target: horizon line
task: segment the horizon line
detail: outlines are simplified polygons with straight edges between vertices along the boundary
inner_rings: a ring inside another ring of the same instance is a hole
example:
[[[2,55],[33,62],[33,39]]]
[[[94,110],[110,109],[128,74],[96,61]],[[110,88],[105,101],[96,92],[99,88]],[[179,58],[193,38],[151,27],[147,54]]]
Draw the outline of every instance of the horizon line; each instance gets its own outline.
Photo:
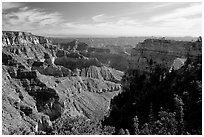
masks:
[[[130,37],[128,38],[139,37],[157,37],[155,38],[162,37],[174,37],[172,38],[180,37],[184,37],[182,38],[186,37],[197,38],[200,36],[201,36],[203,35],[193,36],[175,36],[167,35],[169,36],[161,35],[126,35],[128,36],[122,35],[100,35],[96,34],[98,35],[81,34],[75,34],[71,35],[73,34],[57,35],[41,34],[37,34],[30,32],[32,31],[22,31],[18,30],[20,31],[16,30],[12,31],[13,30],[2,30],[2,32],[18,32],[31,33],[33,35],[37,35],[46,37],[50,37],[65,38],[91,38],[89,37],[94,38],[119,38],[123,37],[126,38]]]

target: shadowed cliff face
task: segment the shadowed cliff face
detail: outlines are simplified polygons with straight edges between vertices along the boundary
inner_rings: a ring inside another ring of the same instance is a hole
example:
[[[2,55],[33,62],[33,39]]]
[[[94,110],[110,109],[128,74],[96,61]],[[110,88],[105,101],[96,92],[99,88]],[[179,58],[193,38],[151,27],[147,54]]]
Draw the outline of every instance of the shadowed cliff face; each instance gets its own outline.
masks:
[[[60,65],[66,65],[70,64],[71,67],[74,67],[75,65],[79,65],[78,68],[81,66],[78,64],[83,64],[82,66],[86,65],[86,67],[92,65],[97,66],[101,66],[101,63],[106,65],[107,66],[114,68],[121,71],[125,71],[127,68],[128,64],[128,60],[130,56],[130,52],[133,46],[129,45],[123,45],[119,44],[120,46],[115,45],[111,45],[104,41],[104,44],[101,40],[102,43],[98,44],[94,44],[88,45],[82,40],[84,42],[82,42],[78,40],[74,40],[72,41],[67,43],[63,43],[63,40],[58,46],[62,49],[57,51],[56,55],[58,56],[58,59],[56,59],[56,63]],[[66,55],[66,59],[64,59],[68,62],[64,64],[61,62],[65,62],[63,58],[59,58]],[[78,56],[78,61],[72,59],[73,56]],[[97,45],[102,45],[100,46]]]
[[[49,123],[61,117],[84,117],[88,119],[96,118],[98,119],[102,118],[108,111],[111,98],[117,95],[121,90],[120,80],[122,79],[123,72],[110,68],[106,67],[100,62],[97,59],[85,57],[78,52],[77,48],[71,51],[65,51],[52,44],[49,40],[43,37],[34,35],[30,33],[20,32],[2,32],[2,63],[3,67],[2,84],[3,88],[2,97],[4,107],[2,108],[3,114],[3,134],[29,134],[35,130],[41,130],[45,131],[52,127],[50,123],[48,127],[39,124],[39,121],[46,119],[45,123]]]

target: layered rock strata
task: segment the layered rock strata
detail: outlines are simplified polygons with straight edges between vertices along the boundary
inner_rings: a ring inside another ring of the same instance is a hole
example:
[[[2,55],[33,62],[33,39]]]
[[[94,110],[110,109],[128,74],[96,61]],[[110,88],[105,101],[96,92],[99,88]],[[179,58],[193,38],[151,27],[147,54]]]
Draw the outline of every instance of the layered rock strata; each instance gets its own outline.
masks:
[[[76,47],[76,51],[68,52],[57,48],[57,46],[52,44],[49,40],[43,37],[34,35],[30,33],[20,32],[3,32],[2,37],[2,43],[3,47],[2,52],[2,89],[3,87],[2,96],[3,109],[2,107],[3,126],[2,124],[3,134],[38,134],[38,132],[49,132],[52,128],[52,121],[53,121],[61,117],[84,117],[88,119],[95,118],[100,119],[108,112],[111,98],[117,95],[121,90],[120,81],[123,73],[114,69],[106,67],[96,59],[89,58],[85,57],[78,52]],[[81,64],[79,65],[67,64],[70,60],[76,64]]]

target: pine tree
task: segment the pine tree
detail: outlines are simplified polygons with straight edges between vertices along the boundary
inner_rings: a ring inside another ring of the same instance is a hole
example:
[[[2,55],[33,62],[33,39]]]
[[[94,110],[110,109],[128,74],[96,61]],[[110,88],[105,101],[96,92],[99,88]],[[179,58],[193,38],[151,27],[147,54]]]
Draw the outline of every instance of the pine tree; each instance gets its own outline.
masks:
[[[121,128],[118,133],[118,135],[125,135],[125,132],[123,128]]]
[[[197,39],[197,42],[202,42],[202,37],[200,35]]]
[[[177,96],[179,95],[175,95],[174,100],[176,109],[175,107],[176,115],[177,116],[175,116],[178,123],[177,125],[178,129],[178,134],[181,134],[182,135],[184,131],[184,124],[183,117],[184,119],[183,105],[184,105],[182,99]]]
[[[153,108],[152,103],[150,103],[150,107],[149,118],[149,122],[151,125],[154,121],[154,119]]]
[[[135,116],[132,120],[132,127],[133,133],[134,135],[138,135],[139,133],[139,121],[137,116]]]
[[[160,110],[158,117],[159,115],[159,120],[158,120],[153,124],[155,125],[154,128],[154,133],[152,134],[168,135],[173,135],[177,134],[177,122],[175,116],[176,114],[171,112],[167,112],[162,110],[161,112]]]
[[[126,135],[130,135],[130,133],[128,129],[125,129],[125,131]]]
[[[152,132],[150,128],[149,130],[149,126],[146,122],[143,127],[142,127],[140,131],[140,135],[152,135]]]

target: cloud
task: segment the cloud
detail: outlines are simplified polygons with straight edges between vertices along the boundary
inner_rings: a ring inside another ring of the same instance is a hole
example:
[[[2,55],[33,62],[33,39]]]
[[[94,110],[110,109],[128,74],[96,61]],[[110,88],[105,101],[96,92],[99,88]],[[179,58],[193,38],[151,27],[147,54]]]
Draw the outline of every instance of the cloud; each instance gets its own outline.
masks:
[[[101,15],[97,15],[92,17],[93,21],[98,22],[103,22],[111,19],[115,17],[113,16],[108,16],[104,14],[99,14]]]
[[[170,13],[165,14],[157,16],[151,18],[150,21],[156,22],[160,21],[164,21],[170,19],[174,19],[187,17],[202,13],[202,4],[198,4],[199,3],[195,4],[191,4],[191,6],[183,8],[181,8],[177,9]]]
[[[65,29],[62,31],[61,32],[62,35],[66,35],[67,33],[70,35],[85,35],[89,36],[106,35],[111,36],[109,35],[116,36],[161,36],[181,36],[188,35],[195,36],[199,36],[201,32],[201,30],[193,29],[185,29],[177,27],[178,28],[174,27],[168,26],[172,24],[163,24],[163,26],[153,26],[155,25],[149,26],[141,24],[137,25],[126,25],[128,24],[122,25],[116,23],[118,22],[105,22],[93,24],[94,23],[88,23],[86,24],[73,22],[71,23],[67,23],[67,28],[72,28],[71,32],[70,29]]]
[[[135,25],[139,24],[139,22],[132,18],[128,17],[120,17],[112,16],[108,16],[104,14],[100,14],[100,15],[93,16],[92,19],[93,19],[96,24],[97,22],[97,26],[101,26],[103,24],[112,24],[110,23],[117,25]]]
[[[126,36],[142,36],[140,35],[147,36],[182,36],[186,35],[195,36],[199,36],[201,33],[202,19],[198,17],[194,18],[188,18],[180,17],[175,20],[174,18],[169,18],[168,20],[157,22],[156,23],[144,20],[138,20],[134,18],[128,17],[118,17],[114,16],[116,17],[106,20],[98,20],[92,23],[91,22],[87,23],[73,22],[66,23],[66,27],[72,29],[72,31],[68,30],[65,29],[63,33],[69,32],[70,35],[80,34],[85,35],[105,35]],[[97,16],[100,17],[102,16]]]
[[[54,36],[61,35],[104,35],[127,36],[136,36],[140,35],[147,36],[161,36],[165,35],[174,36],[179,36],[188,35],[197,36],[201,35],[202,21],[201,17],[201,5],[197,4],[193,4],[188,7],[178,8],[177,9],[167,13],[154,16],[152,15],[150,18],[140,19],[135,16],[127,15],[110,16],[105,14],[96,15],[91,18],[85,18],[84,16],[85,20],[72,20],[72,22],[67,21],[63,16],[63,15],[57,12],[50,12],[37,8],[32,8],[23,6],[25,5],[11,4],[10,3],[5,6],[4,5],[4,9],[11,9],[4,13],[2,15],[3,30],[7,30],[26,31],[31,32],[38,35],[56,35]],[[164,4],[165,5],[159,5],[156,8],[169,6]],[[16,8],[14,12],[13,8]],[[200,14],[198,17],[197,14]]]
[[[119,25],[139,25],[140,23],[140,22],[134,19],[127,17],[123,17],[121,18],[117,21],[118,26]]]
[[[183,35],[199,35],[201,34],[202,24],[202,4],[196,3],[192,4],[191,4],[187,7],[181,7],[174,10],[165,14],[159,15],[157,15],[147,20],[148,23],[160,28],[161,29],[168,29],[172,34],[172,30],[175,30],[175,35],[177,35],[177,33],[182,35],[181,31],[182,32],[183,30]],[[191,29],[192,33],[190,31]],[[186,33],[186,34],[184,33],[185,31]]]
[[[176,19],[170,19],[167,21],[165,21],[161,23],[160,24],[161,27],[177,28],[180,29],[178,28],[183,29],[190,29],[194,28],[195,30],[196,26],[202,26],[202,19],[200,18],[187,19],[185,18],[177,18],[179,19],[174,20]]]
[[[155,3],[157,4],[153,6],[149,9],[151,10],[160,9],[161,8],[165,8],[176,4],[178,3],[167,3],[161,4]]]
[[[24,5],[22,3],[8,2],[2,2],[2,10],[6,10],[14,8],[18,8]]]
[[[165,11],[167,9],[175,9],[175,8],[187,5],[191,4],[190,3],[180,2],[160,2],[162,3],[158,2],[153,2],[152,4],[151,2],[149,6],[146,6],[146,8],[150,9],[146,11],[151,12],[155,10],[164,10]]]
[[[23,8],[19,8],[18,11],[12,11],[8,13],[3,14],[2,17],[3,26],[3,30],[14,30],[29,31],[42,29],[46,30],[45,29],[59,26],[60,28],[60,24],[64,21],[62,18],[61,14],[57,13],[58,12],[51,13],[47,13],[46,11],[39,9],[31,9],[28,7],[21,7]]]

